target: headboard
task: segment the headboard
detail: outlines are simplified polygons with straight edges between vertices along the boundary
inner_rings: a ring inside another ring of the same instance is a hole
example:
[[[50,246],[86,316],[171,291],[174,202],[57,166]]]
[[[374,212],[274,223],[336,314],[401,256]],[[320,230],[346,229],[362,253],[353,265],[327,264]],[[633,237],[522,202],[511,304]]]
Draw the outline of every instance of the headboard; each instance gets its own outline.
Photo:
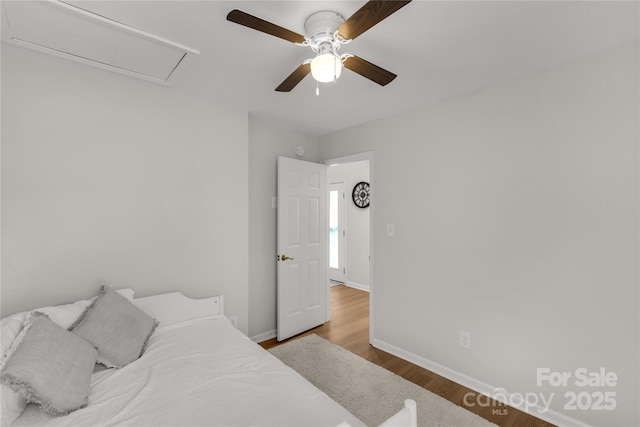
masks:
[[[171,324],[187,320],[208,316],[220,316],[224,314],[224,300],[223,295],[199,299],[193,299],[185,296],[179,292],[172,292],[170,293],[160,294],[147,297],[135,298],[133,302],[137,306],[142,309],[155,318],[162,324]]]

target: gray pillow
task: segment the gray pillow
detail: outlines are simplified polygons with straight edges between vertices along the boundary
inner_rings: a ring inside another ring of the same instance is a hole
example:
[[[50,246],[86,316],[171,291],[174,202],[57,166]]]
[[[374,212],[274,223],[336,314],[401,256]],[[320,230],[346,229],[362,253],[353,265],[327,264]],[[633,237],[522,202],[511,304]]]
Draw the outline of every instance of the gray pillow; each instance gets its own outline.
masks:
[[[8,359],[0,376],[0,381],[25,396],[27,400],[39,404],[45,412],[55,415],[64,415],[87,405],[91,386],[91,377],[97,358],[97,351],[88,343],[79,337],[54,323],[43,313],[34,313],[28,325],[28,329],[14,353]]]
[[[98,352],[98,362],[109,367],[120,368],[138,359],[144,351],[148,341],[158,324],[156,320],[141,310],[128,300],[109,287],[103,286],[97,298],[69,329],[94,346]]]

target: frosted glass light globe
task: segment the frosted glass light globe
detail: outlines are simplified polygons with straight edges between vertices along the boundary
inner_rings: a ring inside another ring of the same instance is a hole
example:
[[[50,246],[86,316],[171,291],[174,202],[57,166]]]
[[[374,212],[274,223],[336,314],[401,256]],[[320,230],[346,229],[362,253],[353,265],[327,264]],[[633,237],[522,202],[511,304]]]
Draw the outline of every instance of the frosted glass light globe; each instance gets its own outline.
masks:
[[[325,54],[319,55],[314,58],[311,63],[311,72],[314,79],[320,82],[325,83],[331,82],[338,79],[341,73],[342,67],[341,59],[330,53]]]

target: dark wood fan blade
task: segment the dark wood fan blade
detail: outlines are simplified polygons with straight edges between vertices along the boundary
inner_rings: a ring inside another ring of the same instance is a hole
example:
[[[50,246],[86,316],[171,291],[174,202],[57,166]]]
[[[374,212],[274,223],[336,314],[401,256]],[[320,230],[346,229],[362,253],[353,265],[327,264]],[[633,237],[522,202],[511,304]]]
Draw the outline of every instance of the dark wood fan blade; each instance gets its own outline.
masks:
[[[311,69],[310,64],[306,63],[307,64],[302,64],[293,71],[275,90],[279,92],[288,92],[292,90],[306,75],[310,73]]]
[[[305,40],[303,36],[287,29],[254,16],[240,10],[234,9],[227,16],[227,20],[274,36],[294,43],[301,43]]]
[[[404,1],[396,0],[378,1],[373,0],[369,1],[338,27],[339,34],[346,39],[354,39],[372,27],[388,17],[412,1],[410,0]]]
[[[353,56],[346,59],[343,63],[345,67],[382,86],[385,86],[396,78],[396,74],[390,72],[357,56]]]

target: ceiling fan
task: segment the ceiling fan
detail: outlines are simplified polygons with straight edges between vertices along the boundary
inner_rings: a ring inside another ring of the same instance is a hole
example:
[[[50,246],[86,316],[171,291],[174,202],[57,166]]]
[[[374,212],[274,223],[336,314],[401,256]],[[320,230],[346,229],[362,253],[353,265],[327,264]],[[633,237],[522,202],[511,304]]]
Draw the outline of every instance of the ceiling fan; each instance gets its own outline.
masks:
[[[381,1],[370,0],[346,20],[338,13],[330,11],[317,12],[309,16],[305,22],[305,36],[236,9],[232,10],[227,16],[227,20],[271,35],[302,46],[309,47],[316,53],[315,57],[306,60],[293,71],[275,90],[279,92],[289,92],[310,72],[316,81],[325,83],[335,81],[340,76],[343,66],[382,86],[386,85],[395,79],[396,75],[351,53],[338,54],[341,46],[350,42],[372,27],[388,17],[412,1],[391,0]]]

